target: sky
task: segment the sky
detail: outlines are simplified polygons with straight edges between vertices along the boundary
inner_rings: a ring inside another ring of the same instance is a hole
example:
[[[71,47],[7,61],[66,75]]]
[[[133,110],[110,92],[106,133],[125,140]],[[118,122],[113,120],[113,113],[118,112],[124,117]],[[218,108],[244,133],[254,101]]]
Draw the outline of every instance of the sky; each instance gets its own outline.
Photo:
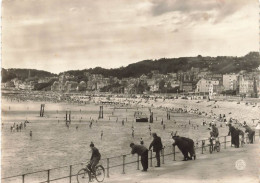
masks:
[[[2,0],[2,68],[29,68],[49,71],[55,73],[71,70],[79,70],[97,67],[110,68],[116,68],[147,59],[171,58],[200,55],[205,56],[242,56],[251,51],[259,51],[259,0],[254,0]]]

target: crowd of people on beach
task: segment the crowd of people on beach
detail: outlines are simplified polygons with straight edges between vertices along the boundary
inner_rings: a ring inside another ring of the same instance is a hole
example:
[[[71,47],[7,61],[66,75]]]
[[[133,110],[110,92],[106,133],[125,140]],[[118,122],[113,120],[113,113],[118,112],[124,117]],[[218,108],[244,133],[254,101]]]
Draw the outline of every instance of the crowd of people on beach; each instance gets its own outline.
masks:
[[[26,129],[26,124],[30,122],[26,120],[22,123],[22,121],[19,125],[19,123],[15,123],[15,121],[12,126],[11,124],[10,131],[11,132],[20,132],[24,129]],[[2,127],[4,124],[5,123],[2,123]]]

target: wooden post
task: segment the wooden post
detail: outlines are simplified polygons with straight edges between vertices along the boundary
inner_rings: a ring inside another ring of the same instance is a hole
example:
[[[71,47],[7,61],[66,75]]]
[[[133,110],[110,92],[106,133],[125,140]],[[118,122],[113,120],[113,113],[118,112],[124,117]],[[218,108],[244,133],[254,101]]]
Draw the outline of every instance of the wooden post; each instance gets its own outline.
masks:
[[[109,158],[107,158],[107,178],[109,178]]]
[[[224,136],[224,147],[226,150],[226,136]]]
[[[25,183],[25,174],[23,174],[22,177],[22,183]]]
[[[139,170],[139,155],[137,155],[137,170]]]
[[[204,145],[204,141],[202,139],[202,153],[203,155]]]
[[[100,119],[101,117],[101,107],[100,105],[99,116],[98,118]]]
[[[43,105],[42,118],[44,115],[44,110],[45,104],[41,104]]]
[[[152,167],[152,150],[150,150],[150,167]]]
[[[102,107],[102,116],[101,116],[103,120],[103,105]]]
[[[43,117],[44,115],[44,110],[45,104],[41,104],[40,111],[40,117]],[[28,111],[28,108],[27,109]]]
[[[50,181],[50,170],[47,170],[47,183],[51,182]]]
[[[126,155],[123,155],[123,170],[122,174],[125,174],[125,159]]]
[[[161,151],[162,155],[162,164],[164,164],[164,148],[162,148],[162,153]]]
[[[173,147],[173,161],[176,161],[175,156],[175,144]]]
[[[72,182],[72,165],[70,165],[70,169],[69,182],[70,183]]]
[[[40,116],[41,118],[42,106],[41,104],[40,111]]]

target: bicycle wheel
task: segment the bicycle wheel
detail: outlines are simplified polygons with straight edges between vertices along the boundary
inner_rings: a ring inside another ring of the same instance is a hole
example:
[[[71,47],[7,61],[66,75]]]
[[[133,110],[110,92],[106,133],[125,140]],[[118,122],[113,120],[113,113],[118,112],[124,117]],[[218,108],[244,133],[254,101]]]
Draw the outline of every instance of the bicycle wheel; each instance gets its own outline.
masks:
[[[95,177],[98,182],[102,182],[104,180],[105,176],[105,170],[103,166],[102,165],[98,165],[96,168],[96,170]]]
[[[89,172],[84,168],[82,168],[82,170],[81,168],[77,174],[77,182],[80,183],[88,183],[90,179]]]

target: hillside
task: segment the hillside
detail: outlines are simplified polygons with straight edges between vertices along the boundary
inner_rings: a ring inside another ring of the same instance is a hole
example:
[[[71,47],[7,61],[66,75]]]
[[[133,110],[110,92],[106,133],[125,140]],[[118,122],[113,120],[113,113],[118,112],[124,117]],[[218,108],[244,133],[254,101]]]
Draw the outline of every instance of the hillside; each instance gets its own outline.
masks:
[[[1,72],[2,79],[2,83],[4,83],[11,80],[12,79],[17,78],[21,80],[24,80],[30,76],[31,78],[35,78],[50,77],[55,76],[57,75],[46,71],[45,71],[33,69],[6,69],[2,68],[2,74]]]
[[[200,56],[194,57],[169,58],[163,58],[156,60],[146,60],[131,64],[127,66],[114,69],[106,69],[99,67],[89,69],[81,70],[70,70],[63,73],[68,73],[77,76],[84,75],[84,72],[88,72],[92,74],[101,74],[107,77],[111,76],[118,77],[119,79],[123,78],[132,77],[138,77],[143,74],[147,74],[154,70],[159,70],[160,73],[165,74],[173,72],[177,72],[181,70],[183,71],[187,71],[193,67],[198,68],[207,68],[214,73],[222,74],[229,73],[236,73],[242,70],[251,71],[259,67],[260,63],[260,57],[258,52],[251,52],[243,57],[229,57],[225,56],[213,57],[204,57]]]
[[[214,73],[220,74],[231,73],[236,73],[242,70],[251,71],[259,67],[260,63],[260,57],[258,52],[252,52],[242,57],[229,57],[225,56],[211,57],[204,57],[200,55],[196,57],[167,58],[163,58],[156,60],[146,60],[131,64],[125,67],[116,68],[110,69],[106,69],[99,67],[81,70],[71,70],[60,73],[61,74],[68,73],[75,76],[75,80],[86,80],[84,73],[88,72],[92,74],[101,74],[105,77],[113,76],[119,78],[138,77],[143,74],[147,74],[154,70],[159,70],[159,72],[163,74],[172,73],[180,71],[188,71],[193,67],[202,69],[206,68]],[[31,69],[6,69],[2,68],[2,82],[6,82],[14,78],[17,78],[23,80],[28,78],[30,70],[30,77],[38,78],[55,76],[57,75],[46,71]]]

